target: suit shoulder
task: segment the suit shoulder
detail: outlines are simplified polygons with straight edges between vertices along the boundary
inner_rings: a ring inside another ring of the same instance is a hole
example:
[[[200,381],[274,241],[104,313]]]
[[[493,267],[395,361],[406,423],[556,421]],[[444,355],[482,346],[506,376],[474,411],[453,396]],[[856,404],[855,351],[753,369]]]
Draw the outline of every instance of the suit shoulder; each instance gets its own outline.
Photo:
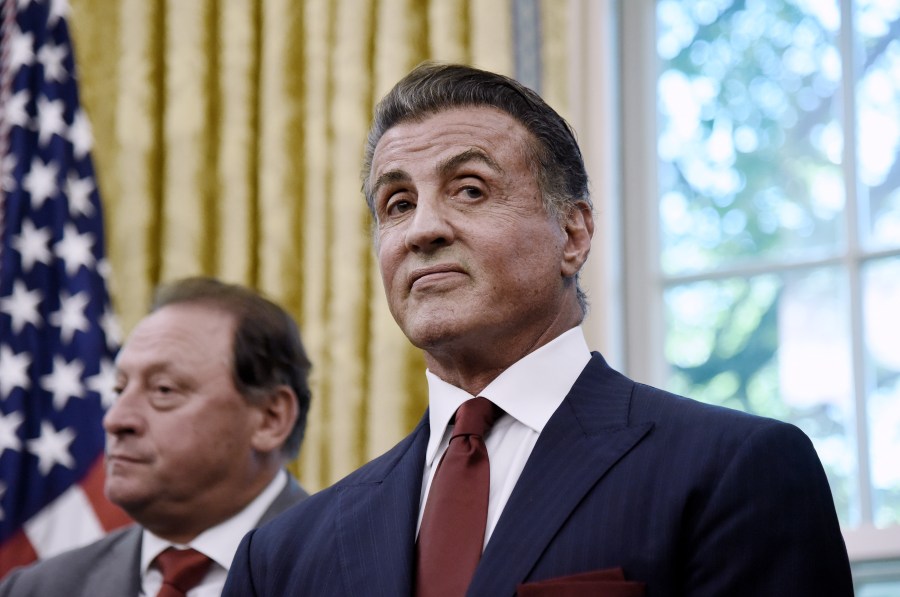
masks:
[[[609,366],[599,353],[593,353],[592,359],[576,382],[570,394],[585,397],[602,407],[593,408],[605,416],[625,416],[630,424],[650,423],[669,426],[695,425],[699,422],[715,425],[735,426],[740,429],[757,428],[763,426],[788,425],[777,420],[746,413],[738,409],[706,403],[633,380]]]
[[[114,550],[127,541],[135,541],[139,546],[140,528],[133,525],[111,532],[95,542],[13,570],[0,583],[0,597],[52,596],[68,597],[74,594],[73,587],[78,586],[85,573],[98,562],[110,557]]]
[[[702,402],[642,384],[635,383],[629,419],[631,423],[652,422],[654,426],[655,444],[660,443],[675,451],[684,450],[696,455],[697,462],[719,463],[721,467],[740,455],[762,458],[789,451],[794,454],[803,456],[813,468],[819,469],[821,466],[810,438],[794,424],[722,406]]]
[[[705,421],[712,424],[721,424],[747,430],[765,427],[793,426],[789,424],[769,417],[752,414],[735,408],[707,403],[644,384],[636,382],[632,396],[631,413],[632,417],[639,420],[647,418],[652,420],[656,419],[669,420],[676,422],[695,423],[699,421]]]

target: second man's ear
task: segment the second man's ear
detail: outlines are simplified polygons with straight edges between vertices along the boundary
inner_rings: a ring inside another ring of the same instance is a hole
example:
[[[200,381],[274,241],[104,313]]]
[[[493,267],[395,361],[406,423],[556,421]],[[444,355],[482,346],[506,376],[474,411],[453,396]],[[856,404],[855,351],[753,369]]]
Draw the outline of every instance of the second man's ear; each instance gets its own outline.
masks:
[[[253,433],[252,442],[254,448],[261,452],[270,452],[280,449],[292,431],[299,415],[298,399],[292,389],[285,385],[279,385],[271,393],[263,403],[256,406],[260,411],[261,416],[259,424]]]

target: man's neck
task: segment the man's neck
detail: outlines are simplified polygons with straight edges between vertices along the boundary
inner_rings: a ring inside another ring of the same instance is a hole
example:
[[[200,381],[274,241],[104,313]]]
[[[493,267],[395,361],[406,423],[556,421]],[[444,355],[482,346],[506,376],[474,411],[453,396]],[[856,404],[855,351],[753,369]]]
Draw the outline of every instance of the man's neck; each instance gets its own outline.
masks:
[[[508,368],[529,354],[552,341],[567,331],[578,325],[581,321],[577,320],[570,324],[554,327],[532,340],[518,338],[519,342],[502,343],[482,342],[476,347],[454,346],[425,350],[425,358],[428,369],[443,380],[473,395],[477,395]]]

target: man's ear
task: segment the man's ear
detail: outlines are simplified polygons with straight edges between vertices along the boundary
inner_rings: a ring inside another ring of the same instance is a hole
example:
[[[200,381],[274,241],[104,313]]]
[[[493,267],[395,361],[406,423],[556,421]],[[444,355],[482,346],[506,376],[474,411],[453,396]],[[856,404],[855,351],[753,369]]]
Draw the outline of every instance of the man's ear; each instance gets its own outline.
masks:
[[[585,262],[590,251],[594,225],[591,206],[585,201],[577,201],[568,211],[563,227],[567,237],[564,249],[561,270],[562,275],[566,277],[572,277],[576,275]]]
[[[298,401],[294,391],[288,386],[279,384],[262,403],[256,406],[260,413],[259,423],[253,433],[252,444],[257,451],[264,452],[272,452],[280,449],[292,431],[299,414]]]

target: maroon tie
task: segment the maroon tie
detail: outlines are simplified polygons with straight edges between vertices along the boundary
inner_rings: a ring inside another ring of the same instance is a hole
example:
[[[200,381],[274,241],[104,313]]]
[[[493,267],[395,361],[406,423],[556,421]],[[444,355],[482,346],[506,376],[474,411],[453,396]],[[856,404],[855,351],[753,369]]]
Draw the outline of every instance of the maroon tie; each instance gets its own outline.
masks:
[[[455,423],[449,445],[435,474],[427,499],[417,543],[416,597],[459,597],[465,594],[480,559],[483,547],[489,497],[490,475],[489,459],[483,438],[495,421],[497,410],[488,399],[479,397],[467,401],[457,410]]]
[[[186,549],[180,550],[173,548],[168,548],[156,557],[156,562],[163,575],[163,583],[156,597],[184,597],[188,591],[197,586],[206,574],[213,560],[193,549]]]

